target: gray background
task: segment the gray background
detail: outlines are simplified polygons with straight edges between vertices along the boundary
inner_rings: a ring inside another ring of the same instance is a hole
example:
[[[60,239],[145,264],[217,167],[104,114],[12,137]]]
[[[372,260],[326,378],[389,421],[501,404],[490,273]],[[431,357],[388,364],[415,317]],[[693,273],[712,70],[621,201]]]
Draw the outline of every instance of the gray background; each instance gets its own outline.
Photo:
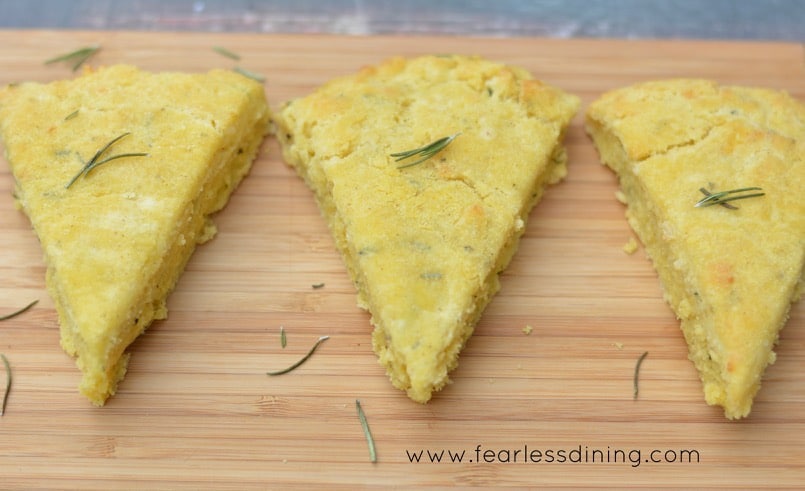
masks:
[[[16,1],[0,0],[0,28],[125,29],[135,30],[235,32],[332,33],[360,35],[377,34],[445,34],[449,35],[579,37],[731,39],[805,41],[805,0],[457,0],[444,1],[428,0],[350,0],[323,1],[319,0],[282,1],[234,0],[98,0],[94,1],[44,0]]]

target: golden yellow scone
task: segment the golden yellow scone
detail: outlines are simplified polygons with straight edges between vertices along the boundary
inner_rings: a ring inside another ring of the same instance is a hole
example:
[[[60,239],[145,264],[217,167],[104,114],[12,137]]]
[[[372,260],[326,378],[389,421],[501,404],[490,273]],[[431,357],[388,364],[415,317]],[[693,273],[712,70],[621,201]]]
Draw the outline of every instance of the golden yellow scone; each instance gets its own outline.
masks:
[[[291,101],[276,115],[277,131],[286,161],[297,170],[314,192],[358,291],[358,304],[372,313],[373,345],[393,384],[415,401],[423,403],[448,382],[448,372],[457,366],[458,356],[486,305],[499,289],[498,275],[505,269],[515,251],[529,213],[547,185],[564,177],[566,157],[560,139],[578,107],[579,99],[533,79],[526,71],[475,57],[427,56],[413,59],[394,58],[353,75],[333,80],[304,98]],[[397,161],[390,154],[415,149],[454,134],[459,134],[446,148],[420,164],[402,167],[418,157]]]
[[[0,89],[0,134],[16,183],[16,198],[32,224],[42,246],[47,267],[47,286],[59,314],[62,348],[75,357],[83,375],[79,390],[98,406],[104,404],[126,372],[128,357],[123,351],[153,320],[167,317],[166,300],[196,245],[211,238],[216,230],[208,216],[225,205],[231,193],[249,169],[267,129],[269,114],[262,85],[235,73],[221,70],[206,74],[148,73],[131,66],[116,65],[72,79],[45,84],[25,83]],[[96,158],[97,162],[116,155],[147,153],[110,160],[70,182],[107,142],[128,133]]]
[[[707,404],[722,406],[728,419],[748,416],[766,366],[775,360],[774,346],[787,319],[790,306],[802,294],[805,245],[805,107],[785,93],[771,90],[724,86],[703,80],[671,80],[646,83],[609,92],[590,105],[585,122],[604,162],[617,173],[628,204],[627,219],[646,247],[663,285],[666,299],[680,320],[691,358],[700,372]],[[705,207],[693,206],[707,193],[714,193],[759,186],[763,195]]]

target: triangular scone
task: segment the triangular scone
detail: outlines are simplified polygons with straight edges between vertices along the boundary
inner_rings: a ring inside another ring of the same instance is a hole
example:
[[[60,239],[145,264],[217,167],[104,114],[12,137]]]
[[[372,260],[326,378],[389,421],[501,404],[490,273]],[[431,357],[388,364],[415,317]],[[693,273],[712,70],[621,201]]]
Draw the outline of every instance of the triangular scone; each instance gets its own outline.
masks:
[[[567,125],[578,109],[579,99],[533,79],[526,71],[473,57],[429,56],[412,59],[394,58],[356,74],[331,81],[307,97],[289,102],[277,115],[277,131],[286,159],[312,188],[358,291],[358,304],[371,312],[374,326],[373,347],[393,383],[415,401],[423,403],[448,382],[448,372],[457,366],[458,354],[499,285],[498,277],[513,256],[531,209],[547,185],[564,177],[566,156],[560,142]],[[451,144],[426,161],[402,169],[419,156],[397,162],[390,154],[411,150],[459,132]]]
[[[0,133],[16,183],[16,196],[41,242],[47,267],[47,285],[59,315],[62,348],[75,357],[83,375],[79,390],[97,405],[103,405],[125,373],[128,357],[123,351],[155,319],[166,318],[166,297],[173,288],[197,244],[212,238],[216,229],[207,216],[225,206],[230,194],[248,171],[267,130],[269,114],[262,85],[231,71],[217,70],[207,74],[147,73],[130,66],[116,65],[69,80],[47,84],[25,83],[0,89]],[[129,153],[149,154],[115,159],[96,167],[66,187],[73,177],[108,143],[124,133],[130,133],[109,147],[97,160]]]
[[[587,113],[587,127],[605,163],[617,172],[628,207],[627,219],[644,244],[662,282],[666,298],[677,315],[689,347],[690,357],[700,372],[707,403],[722,406],[728,419],[748,416],[765,367],[775,360],[773,349],[793,303],[802,293],[805,246],[805,107],[785,93],[770,90],[720,86],[705,80],[671,80],[646,83],[610,92],[592,104]],[[706,207],[693,207],[705,194],[759,186],[766,195],[744,199]]]

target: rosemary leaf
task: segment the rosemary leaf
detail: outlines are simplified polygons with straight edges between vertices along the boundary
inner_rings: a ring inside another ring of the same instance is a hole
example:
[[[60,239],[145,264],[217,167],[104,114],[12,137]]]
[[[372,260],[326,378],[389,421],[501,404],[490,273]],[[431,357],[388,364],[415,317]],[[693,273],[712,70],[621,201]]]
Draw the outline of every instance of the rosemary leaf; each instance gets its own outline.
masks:
[[[638,396],[638,380],[640,367],[643,361],[649,353],[646,350],[638,359],[635,367],[633,383],[634,387],[634,393],[633,398],[636,400]]]
[[[122,158],[133,157],[147,156],[150,154],[141,152],[134,153],[127,153],[114,155],[99,161],[94,162],[92,165],[89,165],[84,173],[85,175],[92,170],[97,167],[103,164],[116,159]]]
[[[216,52],[226,57],[236,61],[238,61],[242,58],[239,55],[223,47],[219,46],[214,46],[212,49]]]
[[[34,300],[34,301],[30,303],[24,307],[10,314],[5,315],[0,317],[0,321],[2,321],[10,319],[19,315],[25,312],[31,308],[38,303],[38,300]]]
[[[731,201],[755,197],[764,196],[765,192],[751,193],[746,193],[752,191],[762,191],[761,187],[745,187],[731,190],[712,193],[705,188],[700,188],[700,192],[706,196],[699,201],[693,206],[698,207],[704,207],[718,204],[730,209],[738,209],[727,202]]]
[[[115,138],[109,142],[96,152],[95,154],[73,178],[69,181],[65,187],[67,189],[80,177],[84,177],[92,170],[100,165],[116,159],[129,157],[148,156],[148,153],[128,153],[120,154],[108,157],[102,160],[99,160],[102,155],[112,146],[120,140],[129,135],[131,133],[127,132]]]
[[[93,156],[88,165],[93,163],[107,150],[113,145],[130,134],[130,132],[127,132],[120,135],[109,142],[96,152],[97,153]]]
[[[11,369],[8,360],[4,354],[0,353],[0,358],[2,358],[3,363],[5,367],[6,375],[6,383],[4,393],[2,400],[2,404],[0,404],[0,416],[3,416],[5,411],[6,405],[11,387],[12,379]]]
[[[238,67],[233,68],[233,71],[261,83],[265,82],[266,78],[262,75],[248,70],[238,66]]]
[[[285,331],[284,326],[280,326],[280,340],[281,346],[284,350],[287,344],[287,340]]]
[[[59,62],[73,62],[72,70],[75,71],[91,57],[100,50],[100,45],[87,46],[89,47],[80,48],[74,51],[51,58],[43,62],[46,64],[51,64]]]
[[[412,162],[403,164],[397,168],[401,169],[414,166],[429,159],[449,145],[460,134],[460,132],[437,140],[421,147],[410,150],[390,154],[391,157],[395,157],[395,161],[398,162],[418,155],[420,158]]]
[[[267,375],[272,376],[281,375],[292,371],[300,366],[308,360],[313,354],[321,343],[329,339],[329,336],[321,336],[316,342],[305,356],[295,363],[287,368],[278,371],[272,372],[267,372]]]
[[[67,121],[72,119],[78,116],[79,112],[79,109],[77,109],[71,113],[64,118],[64,121]]]
[[[369,450],[370,457],[370,461],[373,463],[377,462],[377,458],[375,445],[366,417],[362,408],[359,400],[356,399],[356,407],[358,415],[364,434],[366,438]]]
[[[320,283],[316,284],[312,284],[311,287],[314,289],[320,289],[324,287],[325,285],[325,283]]]

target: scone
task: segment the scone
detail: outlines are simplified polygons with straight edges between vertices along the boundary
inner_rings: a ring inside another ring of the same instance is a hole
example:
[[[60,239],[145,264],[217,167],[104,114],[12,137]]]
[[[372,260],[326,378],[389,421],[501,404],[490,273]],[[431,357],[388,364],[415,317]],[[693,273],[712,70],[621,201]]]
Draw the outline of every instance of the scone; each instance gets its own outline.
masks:
[[[805,254],[805,106],[781,91],[724,86],[703,80],[670,80],[645,83],[607,93],[589,107],[585,124],[604,162],[617,173],[628,204],[627,219],[644,244],[660,277],[667,300],[681,322],[691,358],[700,373],[707,403],[722,406],[728,419],[748,416],[765,368],[776,360],[773,350],[792,304],[803,291],[803,262]],[[709,194],[711,201],[694,206]],[[721,194],[745,188],[762,188]]]
[[[276,115],[277,132],[286,162],[295,168],[313,190],[358,292],[358,305],[372,313],[373,347],[394,386],[407,392],[410,398],[423,404],[448,382],[448,373],[457,366],[459,354],[484,309],[499,288],[499,278],[514,253],[532,207],[541,197],[546,186],[561,179],[566,171],[562,136],[579,105],[578,98],[534,79],[526,71],[475,57],[449,56],[426,56],[413,59],[393,58],[377,66],[362,69],[356,74],[333,80],[306,97],[289,102]],[[398,155],[439,142],[435,154]]]
[[[155,319],[166,318],[166,301],[197,244],[212,238],[216,230],[208,216],[225,206],[232,191],[247,173],[266,132],[270,116],[262,85],[234,72],[219,70],[206,74],[148,73],[131,66],[116,65],[72,79],[45,84],[25,83],[0,89],[0,134],[16,184],[15,195],[41,242],[47,267],[47,286],[58,311],[62,348],[75,357],[83,375],[79,390],[97,405],[103,405],[125,374],[128,358],[125,349]],[[89,163],[104,163],[88,170]]]

